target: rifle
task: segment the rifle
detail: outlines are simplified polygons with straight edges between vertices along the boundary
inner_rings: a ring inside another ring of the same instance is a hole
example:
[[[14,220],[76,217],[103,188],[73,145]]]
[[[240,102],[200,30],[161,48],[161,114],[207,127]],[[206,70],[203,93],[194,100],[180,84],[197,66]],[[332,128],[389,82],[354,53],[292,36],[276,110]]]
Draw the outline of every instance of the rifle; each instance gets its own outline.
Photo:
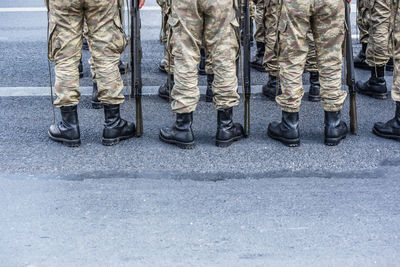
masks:
[[[132,23],[131,32],[131,64],[132,68],[131,77],[131,94],[134,95],[136,102],[136,136],[138,137],[142,136],[143,132],[142,104],[142,79],[141,66],[142,56],[141,37],[140,33],[141,23],[139,7],[139,0],[132,0],[132,4],[131,19]]]
[[[350,130],[352,134],[357,134],[358,130],[357,113],[356,97],[355,80],[355,74],[353,56],[352,38],[351,31],[350,8],[350,4],[345,0],[344,0],[345,4],[345,19],[347,28],[346,35],[346,42],[345,40],[346,45],[345,49],[346,71],[346,84],[347,84],[350,96]]]
[[[242,11],[241,17],[244,20],[240,24],[243,29],[240,30],[243,35],[242,62],[242,87],[244,98],[244,133],[245,137],[248,137],[250,133],[250,99],[251,95],[250,72],[250,48],[251,50],[250,21],[249,0],[242,0],[244,5],[240,5],[243,10]]]

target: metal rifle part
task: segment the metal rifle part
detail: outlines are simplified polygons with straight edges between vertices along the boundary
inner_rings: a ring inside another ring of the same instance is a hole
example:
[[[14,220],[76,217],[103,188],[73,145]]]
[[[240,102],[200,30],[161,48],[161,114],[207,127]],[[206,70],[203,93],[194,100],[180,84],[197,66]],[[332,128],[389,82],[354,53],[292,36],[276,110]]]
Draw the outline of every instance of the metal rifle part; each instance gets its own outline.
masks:
[[[345,40],[346,45],[345,49],[346,71],[346,84],[347,84],[350,97],[350,130],[352,134],[357,134],[358,130],[357,113],[356,94],[355,83],[355,73],[353,55],[352,38],[351,31],[350,8],[350,4],[345,0],[344,0],[345,4],[345,14],[346,28],[347,26],[346,33],[346,42]]]
[[[141,137],[143,133],[143,128],[142,105],[142,75],[141,70],[142,52],[140,32],[141,24],[139,5],[139,0],[132,0],[131,18],[132,22],[131,33],[131,65],[132,69],[131,76],[132,74],[131,81],[132,90],[131,94],[135,96],[136,106],[136,136]]]
[[[242,9],[242,14],[243,22],[239,24],[244,28],[240,31],[243,35],[242,58],[242,81],[244,100],[244,134],[247,138],[250,134],[250,99],[251,95],[250,72],[250,52],[251,49],[250,22],[249,0],[242,0],[244,5],[240,5]]]

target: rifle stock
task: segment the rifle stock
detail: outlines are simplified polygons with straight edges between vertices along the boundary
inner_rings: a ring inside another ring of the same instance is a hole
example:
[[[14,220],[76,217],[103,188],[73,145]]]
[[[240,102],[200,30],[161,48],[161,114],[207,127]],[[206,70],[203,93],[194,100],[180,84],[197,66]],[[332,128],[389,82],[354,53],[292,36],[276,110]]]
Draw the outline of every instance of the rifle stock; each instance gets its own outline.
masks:
[[[346,69],[346,84],[347,84],[350,96],[350,130],[352,134],[357,134],[358,130],[357,113],[356,94],[355,83],[355,74],[353,56],[352,38],[351,31],[350,8],[350,4],[345,0],[344,0],[345,4],[345,17],[347,29],[346,34],[346,42],[345,40],[346,45],[345,49]]]
[[[140,34],[141,23],[139,7],[139,0],[132,0],[131,19],[132,23],[131,32],[131,59],[132,73],[131,71],[132,90],[131,94],[135,96],[136,108],[136,136],[138,137],[142,136],[143,132],[142,104],[142,80],[141,65],[142,55],[141,38]]]

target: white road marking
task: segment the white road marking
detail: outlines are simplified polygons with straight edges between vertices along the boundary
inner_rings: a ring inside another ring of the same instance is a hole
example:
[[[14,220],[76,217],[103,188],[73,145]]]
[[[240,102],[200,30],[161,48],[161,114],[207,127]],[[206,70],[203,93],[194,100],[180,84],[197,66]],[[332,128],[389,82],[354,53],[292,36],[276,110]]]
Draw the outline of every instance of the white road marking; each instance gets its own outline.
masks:
[[[10,7],[8,8],[0,8],[0,13],[15,12],[47,12],[47,9],[44,7]],[[160,11],[160,7],[158,6],[145,6],[140,10],[143,11]]]

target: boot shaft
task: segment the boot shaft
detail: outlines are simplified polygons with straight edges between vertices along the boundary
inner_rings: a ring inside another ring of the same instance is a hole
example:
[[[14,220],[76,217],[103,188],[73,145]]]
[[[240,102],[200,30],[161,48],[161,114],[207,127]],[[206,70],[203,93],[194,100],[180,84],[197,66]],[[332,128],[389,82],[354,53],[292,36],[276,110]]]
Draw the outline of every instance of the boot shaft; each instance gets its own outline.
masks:
[[[73,106],[62,107],[60,108],[62,120],[64,124],[72,126],[77,125],[79,124],[77,110],[77,105]]]
[[[183,131],[186,130],[191,129],[193,121],[193,112],[189,113],[177,113],[176,116],[176,120],[175,127],[179,130]]]
[[[218,109],[217,112],[217,122],[218,128],[229,128],[233,126],[232,115],[233,117],[233,109],[231,108],[227,109]]]
[[[107,127],[112,127],[119,123],[120,119],[120,106],[119,104],[113,105],[115,104],[104,104],[105,125]]]

